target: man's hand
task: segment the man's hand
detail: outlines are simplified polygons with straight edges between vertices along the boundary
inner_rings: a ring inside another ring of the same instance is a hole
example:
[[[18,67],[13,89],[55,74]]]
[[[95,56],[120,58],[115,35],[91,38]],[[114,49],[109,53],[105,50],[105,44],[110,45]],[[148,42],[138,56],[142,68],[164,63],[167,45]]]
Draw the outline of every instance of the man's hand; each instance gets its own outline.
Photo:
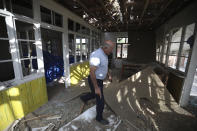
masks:
[[[99,95],[100,96],[100,100],[102,96],[101,95],[101,91],[99,87],[96,87],[95,90],[95,94]]]

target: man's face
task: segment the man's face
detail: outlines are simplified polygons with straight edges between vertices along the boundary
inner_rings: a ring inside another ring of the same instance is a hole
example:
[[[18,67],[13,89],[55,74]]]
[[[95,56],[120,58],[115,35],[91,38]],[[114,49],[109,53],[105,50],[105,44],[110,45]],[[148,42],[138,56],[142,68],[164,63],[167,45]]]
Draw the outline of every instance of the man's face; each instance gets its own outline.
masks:
[[[112,52],[114,47],[107,47],[106,52],[107,55],[110,55]]]

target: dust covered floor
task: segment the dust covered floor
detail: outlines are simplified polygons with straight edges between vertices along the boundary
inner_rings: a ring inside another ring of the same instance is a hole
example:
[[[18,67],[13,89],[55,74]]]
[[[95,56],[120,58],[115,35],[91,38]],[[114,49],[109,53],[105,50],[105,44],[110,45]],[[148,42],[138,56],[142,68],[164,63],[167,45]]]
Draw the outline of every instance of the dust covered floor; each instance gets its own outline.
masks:
[[[129,126],[127,126],[127,124],[122,122],[119,117],[118,118],[106,104],[105,107],[104,112],[103,114],[104,118],[108,119],[110,123],[109,125],[105,126],[102,125],[95,120],[95,116],[96,112],[95,107],[96,101],[94,100],[90,100],[84,107],[82,114],[80,114],[81,110],[81,108],[84,104],[83,103],[80,99],[80,95],[84,93],[89,92],[89,88],[87,85],[87,80],[84,80],[76,86],[65,88],[63,84],[56,83],[51,86],[48,87],[48,93],[49,101],[45,104],[32,113],[30,113],[25,117],[20,120],[19,121],[14,127],[14,131],[54,131],[59,130],[64,131],[72,131],[76,130],[85,131],[89,130],[94,131],[98,131],[96,130],[103,131],[101,130],[112,131],[118,130],[120,131],[125,130],[129,130]]]
[[[89,88],[86,80],[83,81],[76,86],[65,88],[63,84],[57,83],[49,87],[48,88],[48,93],[49,101],[34,112],[28,114],[27,116],[20,120],[14,128],[15,131],[52,131],[60,130],[63,131],[76,131],[74,130],[84,131],[143,131],[139,129],[143,129],[144,131],[163,130],[168,129],[174,122],[178,122],[181,126],[185,125],[190,126],[187,130],[190,130],[191,124],[195,123],[195,120],[191,114],[189,117],[187,112],[186,115],[176,115],[176,109],[174,113],[159,111],[163,113],[157,113],[157,110],[153,110],[153,105],[154,100],[149,101],[148,97],[144,97],[147,95],[145,90],[143,90],[144,94],[140,99],[139,103],[136,104],[141,107],[143,113],[148,113],[147,117],[145,116],[138,111],[136,114],[134,111],[132,117],[129,116],[132,115],[128,113],[128,110],[121,109],[121,103],[113,102],[112,98],[117,99],[117,93],[114,92],[116,88],[120,88],[120,83],[125,81],[125,80],[134,73],[127,71],[123,77],[120,76],[121,69],[116,69],[112,71],[113,81],[112,83],[105,81],[104,83],[106,88],[109,87],[115,87],[107,94],[105,94],[105,100],[108,101],[110,100],[109,106],[105,104],[104,114],[104,118],[108,119],[111,124],[104,126],[95,121],[95,100],[91,100],[84,108],[82,114],[79,113],[83,104],[79,97],[83,93],[89,92]],[[131,104],[136,111],[136,107],[135,100],[139,100],[134,96],[131,98],[129,97],[130,102],[133,101]],[[159,119],[166,121],[166,123],[162,124],[162,130],[160,127],[162,122]],[[169,100],[163,105],[164,106],[168,106]],[[131,118],[126,119],[120,115],[123,115]],[[154,121],[154,120],[158,120],[156,124],[156,127]],[[115,110],[120,109],[120,112]],[[174,120],[169,122],[169,119]],[[131,109],[130,104],[129,107],[128,109]],[[128,83],[129,86],[133,85]],[[124,94],[125,90],[121,93]],[[127,90],[131,93],[134,92]],[[123,99],[128,100],[122,97],[122,101]],[[107,91],[109,89],[103,89]],[[148,117],[152,115],[154,117]]]

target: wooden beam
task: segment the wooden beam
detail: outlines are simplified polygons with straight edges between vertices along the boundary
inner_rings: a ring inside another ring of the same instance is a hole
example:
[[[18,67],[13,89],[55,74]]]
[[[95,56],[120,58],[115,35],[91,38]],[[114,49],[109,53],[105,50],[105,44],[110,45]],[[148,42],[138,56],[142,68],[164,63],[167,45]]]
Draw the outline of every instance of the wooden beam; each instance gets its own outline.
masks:
[[[101,5],[104,10],[111,20],[111,21],[117,25],[118,25],[117,21],[114,19],[106,8],[102,0],[98,0],[98,1]],[[116,25],[117,31],[119,30],[119,29]]]
[[[144,8],[142,12],[140,17],[139,24],[141,24],[142,20],[143,17],[147,9],[150,2],[150,0],[146,0],[146,2],[144,6]]]
[[[96,18],[99,22],[99,23],[103,23],[102,22],[99,16],[98,16],[93,13],[87,8],[85,4],[84,4],[79,0],[73,0],[76,2],[88,13],[88,15],[92,16],[92,18]],[[101,26],[102,26],[108,30],[110,29],[102,24],[101,25],[99,24]]]

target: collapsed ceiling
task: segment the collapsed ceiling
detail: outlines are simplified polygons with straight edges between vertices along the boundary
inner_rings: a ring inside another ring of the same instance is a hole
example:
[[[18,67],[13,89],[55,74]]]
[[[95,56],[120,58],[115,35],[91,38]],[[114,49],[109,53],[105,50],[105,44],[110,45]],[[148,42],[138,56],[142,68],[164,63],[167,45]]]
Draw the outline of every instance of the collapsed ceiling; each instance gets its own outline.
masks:
[[[86,21],[94,26],[95,26],[103,31],[108,31],[112,32],[117,31],[140,30],[151,30],[156,28],[162,24],[167,20],[172,17],[172,16],[192,2],[193,0],[54,0],[57,2],[61,4],[65,7],[84,19]]]

